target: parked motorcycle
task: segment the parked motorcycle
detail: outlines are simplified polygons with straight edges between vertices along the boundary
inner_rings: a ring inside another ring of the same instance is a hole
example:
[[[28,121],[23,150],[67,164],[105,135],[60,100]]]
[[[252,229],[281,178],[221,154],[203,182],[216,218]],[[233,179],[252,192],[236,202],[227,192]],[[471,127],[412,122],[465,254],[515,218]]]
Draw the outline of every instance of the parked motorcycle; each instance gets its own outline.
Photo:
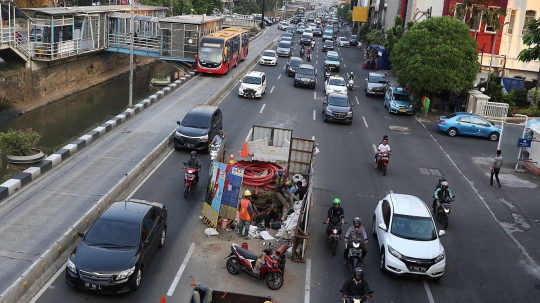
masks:
[[[258,261],[258,256],[236,244],[231,244],[231,254],[226,257],[226,267],[229,273],[233,275],[244,273],[254,278],[261,280],[265,280],[267,286],[272,290],[277,290],[282,287],[284,280],[284,271],[286,259],[284,253],[287,249],[287,245],[282,245],[279,249],[274,252],[269,248],[263,250],[264,254],[263,259]]]
[[[367,303],[367,296],[372,296],[372,295],[374,291],[372,291],[370,290],[367,295],[360,296],[347,296],[347,298],[343,299],[343,303]]]
[[[359,267],[362,257],[362,251],[360,247],[362,242],[366,240],[361,241],[357,239],[354,239],[349,242],[345,244],[351,244],[351,246],[349,249],[347,261],[350,269],[354,274],[356,268]]]
[[[330,233],[328,239],[329,244],[332,250],[333,256],[334,254],[335,256],[338,243],[340,236],[339,232],[341,229],[341,225],[339,221],[339,219],[331,219],[333,220],[329,223],[323,222],[325,224],[330,224],[330,228],[331,232]]]
[[[442,201],[438,201],[436,205],[436,215],[438,219],[441,223],[443,229],[446,229],[448,225],[449,220],[449,216],[451,209],[451,203],[455,197],[454,195],[451,199],[450,197],[445,197]]]
[[[186,172],[184,176],[184,198],[187,199],[189,195],[190,192],[195,189],[196,185],[196,174],[198,170],[199,169],[185,166],[184,169]],[[184,165],[188,165],[185,163],[184,161]]]
[[[307,61],[310,62],[311,60],[311,53],[308,53],[307,56]]]
[[[379,155],[378,164],[378,168],[382,170],[383,172],[383,176],[385,176],[387,171],[387,168],[389,160],[389,156],[387,152],[383,152],[383,153]]]

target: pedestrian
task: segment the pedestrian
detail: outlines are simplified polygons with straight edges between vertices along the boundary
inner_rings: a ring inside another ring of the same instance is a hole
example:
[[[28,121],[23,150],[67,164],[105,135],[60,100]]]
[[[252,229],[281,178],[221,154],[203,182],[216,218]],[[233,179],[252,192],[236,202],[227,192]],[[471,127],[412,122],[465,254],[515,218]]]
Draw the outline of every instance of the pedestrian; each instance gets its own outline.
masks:
[[[500,189],[501,187],[501,186],[498,175],[499,175],[500,169],[503,163],[503,159],[501,155],[501,150],[497,150],[496,155],[494,158],[491,172],[490,183],[491,187],[493,184],[493,176],[495,175],[496,180],[499,186]]]
[[[456,97],[455,102],[455,112],[461,112],[462,108],[462,100],[461,95],[460,95]]]
[[[449,108],[449,92],[447,91],[443,91],[441,95],[442,106],[441,110],[448,112]]]
[[[249,234],[249,230],[254,213],[254,208],[251,200],[252,198],[250,190],[245,190],[244,197],[240,202],[238,207],[239,217],[238,228],[239,226],[239,236],[244,236],[244,239],[249,239],[248,234]]]
[[[424,113],[424,118],[427,118],[430,104],[430,99],[426,96],[424,95],[422,99],[422,110]]]
[[[190,302],[197,303],[208,303],[212,302],[212,298],[213,290],[207,286],[196,282],[193,276],[191,276],[192,280],[191,285],[194,288]]]

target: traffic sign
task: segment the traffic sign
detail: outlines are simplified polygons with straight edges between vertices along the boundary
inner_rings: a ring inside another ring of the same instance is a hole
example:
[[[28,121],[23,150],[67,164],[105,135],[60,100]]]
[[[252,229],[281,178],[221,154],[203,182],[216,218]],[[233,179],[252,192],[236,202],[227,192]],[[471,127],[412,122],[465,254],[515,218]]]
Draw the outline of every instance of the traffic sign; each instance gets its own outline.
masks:
[[[521,147],[529,147],[530,149],[532,140],[530,139],[529,139],[522,138],[518,139],[518,146]]]

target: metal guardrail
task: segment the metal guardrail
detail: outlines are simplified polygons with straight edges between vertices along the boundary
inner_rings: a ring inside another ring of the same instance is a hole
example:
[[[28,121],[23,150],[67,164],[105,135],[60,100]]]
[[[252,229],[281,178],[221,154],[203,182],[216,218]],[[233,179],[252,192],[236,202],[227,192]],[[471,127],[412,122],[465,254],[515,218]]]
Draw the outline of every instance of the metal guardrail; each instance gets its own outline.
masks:
[[[492,121],[501,122],[506,122],[507,116],[508,116],[509,104],[505,103],[492,102],[484,101],[480,101],[480,112],[481,116]]]
[[[252,27],[256,27],[260,26],[260,21],[255,20],[251,19],[246,19],[230,17],[228,16],[223,19],[223,24],[229,26],[241,26]]]
[[[14,39],[13,34],[15,32],[15,28],[13,27],[4,27],[0,29],[0,43],[8,43],[12,41]]]
[[[147,36],[142,36],[134,37],[134,48],[138,49],[143,49],[151,51],[162,51],[164,44],[162,35],[158,35],[153,37]],[[114,48],[116,47],[121,48],[129,48],[131,44],[131,36],[128,32],[127,34],[108,34],[108,48]]]

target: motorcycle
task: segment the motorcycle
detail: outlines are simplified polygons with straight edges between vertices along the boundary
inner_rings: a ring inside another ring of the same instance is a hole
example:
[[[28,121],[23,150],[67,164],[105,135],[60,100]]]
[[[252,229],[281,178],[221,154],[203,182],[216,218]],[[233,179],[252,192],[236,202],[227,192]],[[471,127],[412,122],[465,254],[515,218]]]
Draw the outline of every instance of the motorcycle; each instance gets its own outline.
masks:
[[[383,153],[379,155],[378,163],[377,167],[383,171],[383,176],[385,176],[387,171],[388,161],[389,163],[389,157],[388,152],[383,152]]]
[[[231,254],[226,257],[226,267],[229,273],[233,275],[237,275],[241,273],[245,273],[251,277],[261,280],[265,280],[267,287],[273,290],[277,290],[281,288],[284,282],[284,270],[286,261],[284,253],[287,249],[287,245],[283,245],[274,252],[269,248],[264,249],[262,252],[264,253],[263,260],[259,260],[258,256],[236,244],[231,244]]]
[[[350,78],[349,74],[347,72],[347,78],[349,79],[347,84],[347,88],[352,91],[353,89],[354,91],[354,80]]]
[[[455,197],[454,195],[452,198],[448,197],[443,198],[443,201],[437,201],[436,208],[436,215],[438,219],[441,223],[443,229],[446,229],[448,225],[450,210],[451,212],[451,203]]]
[[[361,296],[349,296],[348,294],[347,298],[345,298],[343,299],[343,303],[367,303],[367,297],[368,295],[371,297],[374,291],[369,291],[368,294]]]
[[[311,49],[314,50],[315,44],[314,40],[311,44]]]
[[[350,269],[354,274],[356,268],[358,267],[362,258],[362,251],[360,247],[362,242],[366,240],[361,241],[357,239],[353,239],[351,242],[345,243],[352,245],[349,249],[347,261]]]
[[[198,170],[199,169],[185,166],[184,169],[186,172],[184,176],[184,198],[187,199],[189,195],[190,192],[195,189],[196,185],[196,176],[195,174]],[[184,161],[184,165],[188,165],[185,163]]]
[[[300,50],[300,57],[303,58],[304,56],[304,51]]]
[[[308,53],[307,56],[307,61],[310,62],[311,60],[311,53]]]
[[[330,77],[330,71],[325,71],[324,74],[325,81],[326,80]]]
[[[339,233],[341,229],[341,225],[338,220],[333,219],[331,223],[322,222],[325,224],[330,224],[330,229],[331,231],[328,237],[328,241],[330,246],[332,250],[332,254],[335,255],[336,253],[337,246],[338,242],[341,237]]]

